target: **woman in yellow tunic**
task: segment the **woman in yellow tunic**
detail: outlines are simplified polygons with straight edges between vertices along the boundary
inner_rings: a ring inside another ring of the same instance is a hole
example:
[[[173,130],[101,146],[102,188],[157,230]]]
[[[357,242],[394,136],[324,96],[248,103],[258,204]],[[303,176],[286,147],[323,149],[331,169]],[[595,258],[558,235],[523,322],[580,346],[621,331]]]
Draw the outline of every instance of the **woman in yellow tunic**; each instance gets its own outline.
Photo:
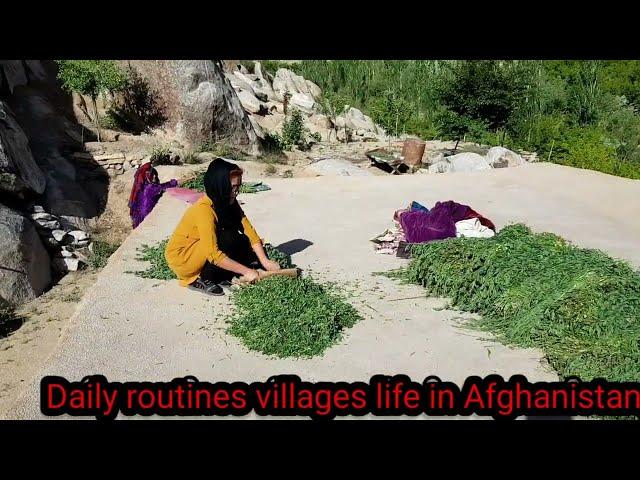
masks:
[[[259,277],[256,269],[258,261],[266,271],[280,270],[278,263],[268,259],[259,236],[245,215],[236,199],[242,182],[242,170],[235,165],[218,157],[210,165],[204,177],[205,195],[186,211],[170,239],[165,251],[165,257],[170,267],[177,276],[181,285],[211,295],[223,295],[222,286],[228,286],[234,275],[242,276],[244,280],[253,281]]]

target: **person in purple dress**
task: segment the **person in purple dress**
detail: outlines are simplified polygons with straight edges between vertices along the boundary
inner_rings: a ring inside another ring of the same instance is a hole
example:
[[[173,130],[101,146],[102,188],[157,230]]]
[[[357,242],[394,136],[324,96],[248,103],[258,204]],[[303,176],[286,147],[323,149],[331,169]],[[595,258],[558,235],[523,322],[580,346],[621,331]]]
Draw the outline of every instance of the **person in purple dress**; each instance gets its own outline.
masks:
[[[129,201],[130,214],[132,221],[133,228],[135,229],[153,209],[165,190],[169,188],[177,187],[178,183],[174,178],[168,182],[160,183],[157,170],[152,166],[151,162],[147,162],[138,168],[135,174],[134,182]]]

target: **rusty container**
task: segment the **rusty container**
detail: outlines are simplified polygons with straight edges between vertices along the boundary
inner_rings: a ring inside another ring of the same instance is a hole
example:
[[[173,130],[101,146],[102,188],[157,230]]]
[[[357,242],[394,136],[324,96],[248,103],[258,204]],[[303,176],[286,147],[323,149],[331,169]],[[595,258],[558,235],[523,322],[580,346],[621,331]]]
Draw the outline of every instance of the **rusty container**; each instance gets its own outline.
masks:
[[[421,164],[424,153],[425,152],[426,142],[418,139],[408,139],[404,141],[402,155],[404,158],[404,163],[410,166],[416,166]]]

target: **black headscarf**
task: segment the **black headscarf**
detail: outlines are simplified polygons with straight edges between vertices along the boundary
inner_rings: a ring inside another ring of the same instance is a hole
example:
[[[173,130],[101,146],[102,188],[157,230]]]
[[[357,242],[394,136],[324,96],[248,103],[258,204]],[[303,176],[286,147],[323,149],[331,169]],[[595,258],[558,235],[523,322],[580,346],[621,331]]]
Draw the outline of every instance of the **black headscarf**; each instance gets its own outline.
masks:
[[[204,184],[206,195],[213,201],[213,208],[217,217],[217,226],[226,229],[234,229],[237,231],[243,231],[241,223],[244,214],[236,199],[230,204],[232,193],[230,174],[232,170],[240,170],[238,166],[226,161],[221,158],[216,158],[210,164],[204,178]]]

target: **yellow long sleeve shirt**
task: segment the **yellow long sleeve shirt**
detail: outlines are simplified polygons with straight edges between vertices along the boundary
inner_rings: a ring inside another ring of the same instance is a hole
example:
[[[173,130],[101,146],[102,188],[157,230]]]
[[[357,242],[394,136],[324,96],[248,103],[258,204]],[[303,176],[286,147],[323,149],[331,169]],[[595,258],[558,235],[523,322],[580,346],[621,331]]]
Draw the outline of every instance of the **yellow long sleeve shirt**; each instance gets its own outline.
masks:
[[[197,279],[206,261],[217,264],[227,256],[219,248],[215,232],[217,219],[211,199],[205,195],[186,211],[171,237],[165,251],[165,257],[170,267],[176,274],[182,286],[188,285]],[[246,216],[241,219],[243,228],[252,245],[261,242],[260,238]]]

